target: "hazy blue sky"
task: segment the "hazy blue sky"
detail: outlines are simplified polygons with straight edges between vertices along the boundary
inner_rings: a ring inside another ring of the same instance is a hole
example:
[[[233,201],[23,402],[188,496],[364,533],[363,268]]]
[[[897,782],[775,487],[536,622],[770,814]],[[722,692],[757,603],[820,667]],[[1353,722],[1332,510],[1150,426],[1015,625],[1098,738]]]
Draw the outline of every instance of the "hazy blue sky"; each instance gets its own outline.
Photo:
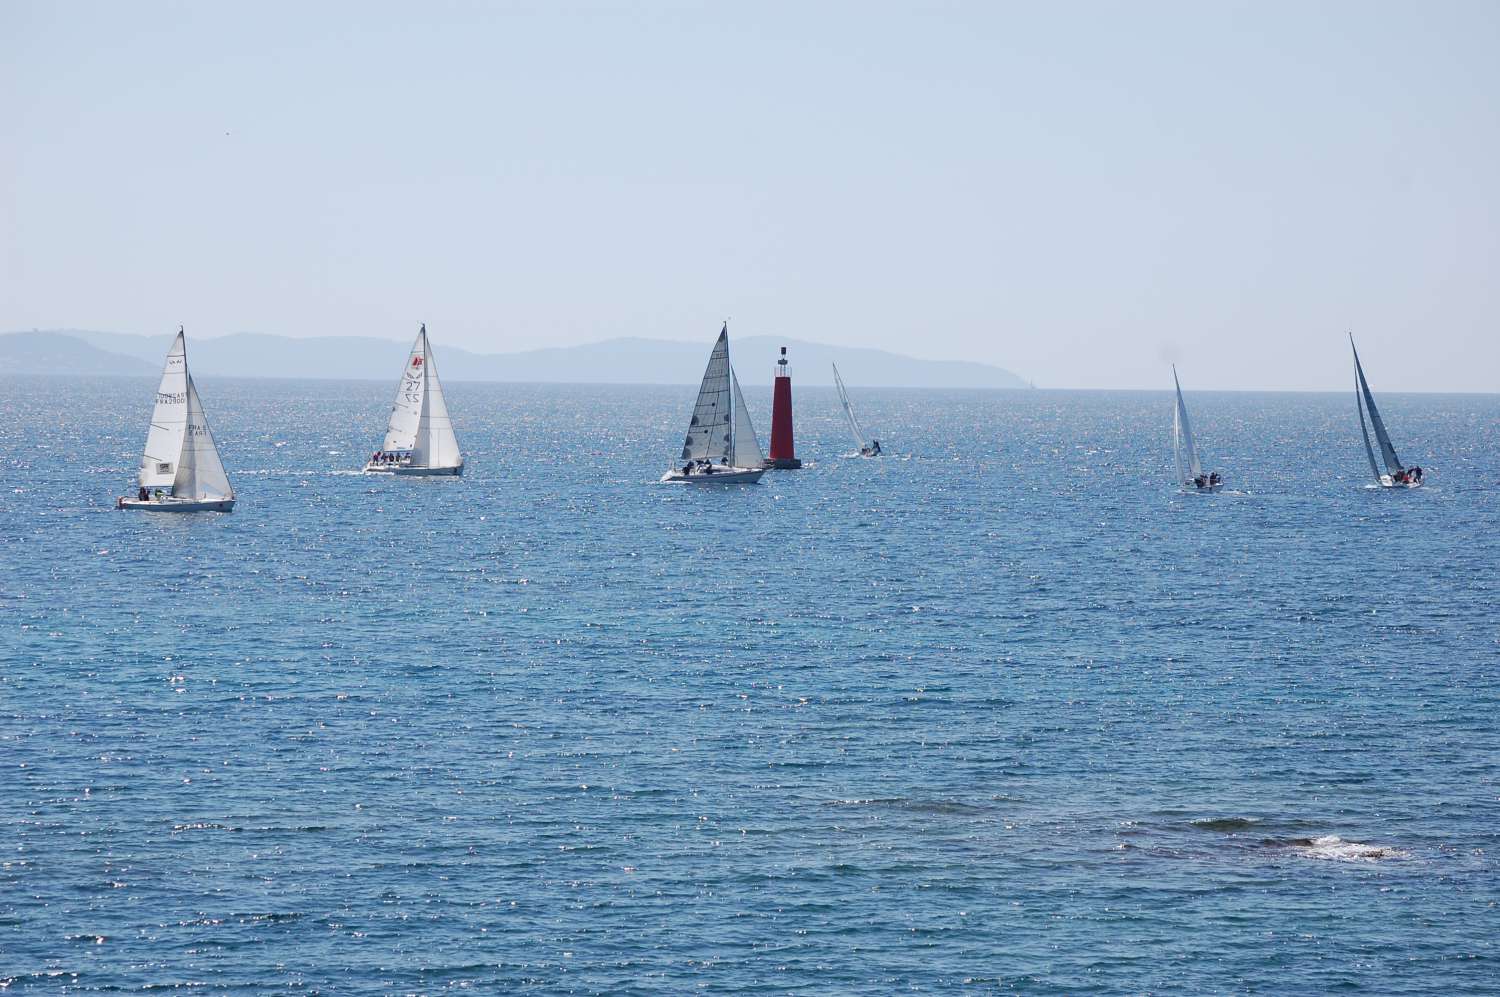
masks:
[[[438,342],[496,351],[631,335],[710,341],[726,314],[736,330],[995,362],[1047,386],[1166,388],[1176,359],[1186,387],[1346,388],[1351,379],[1344,331],[1352,327],[1377,390],[1500,390],[1500,2],[1456,3],[595,4],[35,3],[0,2],[0,329],[68,326],[144,333],[183,324],[202,336],[238,331],[408,337],[424,319]]]

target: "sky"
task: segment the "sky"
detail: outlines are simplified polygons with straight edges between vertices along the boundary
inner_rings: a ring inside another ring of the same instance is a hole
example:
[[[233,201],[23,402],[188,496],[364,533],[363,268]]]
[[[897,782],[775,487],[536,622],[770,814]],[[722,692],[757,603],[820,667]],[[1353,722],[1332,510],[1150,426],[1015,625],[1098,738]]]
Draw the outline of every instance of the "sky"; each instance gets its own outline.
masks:
[[[633,335],[710,342],[726,316],[735,331],[995,363],[1047,387],[1167,388],[1174,361],[1187,389],[1345,390],[1352,381],[1347,332],[1354,331],[1371,383],[1386,391],[1500,391],[1500,3],[1483,2],[885,3],[93,3],[5,0],[0,14],[0,331],[68,327],[116,331],[375,336],[405,340],[422,320],[437,341],[492,353]]]

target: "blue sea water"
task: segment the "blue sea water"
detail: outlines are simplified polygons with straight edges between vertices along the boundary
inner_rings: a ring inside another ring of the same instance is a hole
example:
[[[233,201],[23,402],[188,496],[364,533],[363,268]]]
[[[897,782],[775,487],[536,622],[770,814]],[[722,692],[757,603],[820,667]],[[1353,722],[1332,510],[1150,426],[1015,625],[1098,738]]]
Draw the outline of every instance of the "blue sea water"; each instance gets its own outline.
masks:
[[[145,436],[151,381],[20,379],[0,407],[0,988],[16,992],[623,992],[1382,993],[1500,993],[1500,397],[1380,395],[1401,455],[1430,469],[1420,491],[1369,489],[1352,395],[1190,394],[1200,445],[1236,493],[1181,497],[1171,489],[1170,395],[1159,393],[857,391],[862,418],[896,456],[851,460],[831,391],[798,388],[799,452],[815,466],[732,489],[656,485],[682,435],[693,389],[450,384],[447,391],[469,465],[462,480],[371,479],[351,473],[378,444],[391,385],[200,378],[200,389],[240,502],[231,516],[118,513]],[[750,401],[764,439],[768,391]]]

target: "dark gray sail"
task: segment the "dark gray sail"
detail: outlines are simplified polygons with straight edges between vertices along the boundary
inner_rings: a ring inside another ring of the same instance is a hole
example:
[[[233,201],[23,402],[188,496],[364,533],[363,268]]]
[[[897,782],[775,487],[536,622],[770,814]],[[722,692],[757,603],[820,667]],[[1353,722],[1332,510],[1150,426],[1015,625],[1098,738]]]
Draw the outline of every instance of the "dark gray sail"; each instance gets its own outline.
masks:
[[[1365,414],[1368,414],[1370,427],[1373,428],[1387,472],[1393,474],[1404,469],[1391,443],[1389,435],[1377,409],[1351,336],[1351,348],[1354,352],[1357,382],[1356,391],[1357,404],[1361,409],[1361,426],[1365,430]],[[1380,473],[1375,463],[1367,432],[1365,433],[1365,441],[1372,468],[1378,480]]]

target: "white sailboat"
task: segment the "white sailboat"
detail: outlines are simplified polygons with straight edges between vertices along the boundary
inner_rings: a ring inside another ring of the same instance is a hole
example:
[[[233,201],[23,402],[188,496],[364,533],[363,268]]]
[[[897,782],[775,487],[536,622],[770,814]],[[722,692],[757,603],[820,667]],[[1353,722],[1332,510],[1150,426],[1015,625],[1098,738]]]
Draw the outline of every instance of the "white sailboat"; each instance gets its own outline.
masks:
[[[1377,483],[1382,487],[1417,487],[1421,485],[1423,476],[1422,468],[1415,467],[1408,469],[1402,465],[1394,449],[1365,377],[1351,334],[1350,341],[1353,352],[1356,374],[1355,393],[1365,448],[1370,467]],[[1370,439],[1370,428],[1374,430],[1385,472],[1380,469]]]
[[[756,483],[764,473],[763,457],[729,357],[726,322],[712,350],[680,455],[681,467],[675,466],[663,476],[662,481],[711,484]]]
[[[232,511],[235,497],[219,455],[186,361],[184,332],[181,327],[167,355],[140,464],[137,496],[117,499],[118,509],[183,512],[200,511]]]
[[[855,440],[859,457],[869,457],[880,456],[882,452],[881,445],[878,439],[867,440],[854,414],[836,364],[832,364],[833,373],[838,395],[850,430]]]
[[[1176,401],[1174,415],[1174,453],[1178,482],[1181,490],[1186,493],[1211,493],[1221,490],[1224,484],[1222,478],[1216,472],[1205,474],[1202,468],[1176,370],[1173,364],[1174,384],[1176,388]]]
[[[367,473],[381,473],[421,476],[462,474],[463,461],[449,415],[424,323],[421,327],[405,366],[381,449],[374,453],[363,469]]]

